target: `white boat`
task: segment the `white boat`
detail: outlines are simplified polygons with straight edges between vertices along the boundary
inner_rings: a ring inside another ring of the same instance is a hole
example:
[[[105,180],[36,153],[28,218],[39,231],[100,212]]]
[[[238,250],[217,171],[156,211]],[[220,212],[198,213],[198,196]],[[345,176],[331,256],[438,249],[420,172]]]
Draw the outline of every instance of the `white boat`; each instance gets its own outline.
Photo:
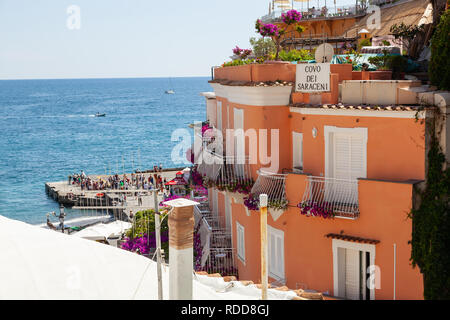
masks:
[[[166,90],[165,93],[168,94],[175,94],[175,91],[172,89],[168,89],[170,90]],[[172,78],[169,78],[169,88],[173,88],[172,82]]]

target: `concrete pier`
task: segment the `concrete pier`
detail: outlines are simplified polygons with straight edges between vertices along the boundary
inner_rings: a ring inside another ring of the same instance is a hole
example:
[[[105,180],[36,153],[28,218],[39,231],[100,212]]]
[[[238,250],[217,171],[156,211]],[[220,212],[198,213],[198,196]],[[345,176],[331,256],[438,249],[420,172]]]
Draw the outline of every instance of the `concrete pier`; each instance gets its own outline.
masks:
[[[154,209],[153,193],[153,189],[147,190],[142,188],[138,189],[134,186],[129,186],[129,189],[81,190],[80,186],[76,184],[69,184],[68,180],[57,182],[46,182],[45,189],[48,196],[57,202],[76,210],[83,210],[105,214],[105,213],[113,215],[117,218],[123,220],[130,220],[130,214],[134,215],[138,212],[143,210]],[[176,173],[183,170],[184,168],[166,169],[160,172],[149,171],[134,173],[143,175],[147,179],[155,174],[161,176],[162,180],[166,179],[168,182],[176,177]],[[107,180],[111,175],[87,175],[92,181]],[[165,190],[164,193],[158,192],[158,200],[163,202]],[[126,177],[131,179],[131,173],[125,173]],[[123,174],[119,174],[119,178],[123,178]],[[102,193],[104,196],[97,196]]]

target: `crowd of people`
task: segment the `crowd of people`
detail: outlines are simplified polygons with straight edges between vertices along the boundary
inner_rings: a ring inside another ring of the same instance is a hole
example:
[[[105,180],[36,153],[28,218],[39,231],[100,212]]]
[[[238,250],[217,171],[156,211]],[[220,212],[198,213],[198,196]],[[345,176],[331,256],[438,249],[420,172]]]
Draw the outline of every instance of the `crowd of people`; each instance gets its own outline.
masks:
[[[157,173],[162,171],[162,166],[159,166],[160,170],[155,170],[153,174],[151,174],[147,177],[142,173],[132,173],[130,177],[125,174],[121,175],[115,174],[103,179],[104,178],[93,179],[85,174],[83,170],[80,173],[69,175],[68,180],[69,185],[78,185],[83,190],[136,190],[151,190],[156,188],[162,192],[169,187],[166,186],[167,180]]]

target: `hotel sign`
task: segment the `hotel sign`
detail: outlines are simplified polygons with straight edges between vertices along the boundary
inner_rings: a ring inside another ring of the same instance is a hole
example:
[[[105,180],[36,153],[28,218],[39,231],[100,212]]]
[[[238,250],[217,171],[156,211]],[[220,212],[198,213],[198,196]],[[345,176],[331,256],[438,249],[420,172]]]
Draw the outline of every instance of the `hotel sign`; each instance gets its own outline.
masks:
[[[297,64],[296,75],[296,87],[295,91],[300,92],[308,93],[319,92],[326,92],[330,91],[330,63],[317,63],[305,64]]]

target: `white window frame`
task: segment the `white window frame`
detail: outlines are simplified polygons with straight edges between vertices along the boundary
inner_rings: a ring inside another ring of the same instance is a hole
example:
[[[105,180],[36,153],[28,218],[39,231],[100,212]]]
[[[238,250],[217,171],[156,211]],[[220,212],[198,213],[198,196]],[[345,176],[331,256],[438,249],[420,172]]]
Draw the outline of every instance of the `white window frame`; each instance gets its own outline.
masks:
[[[237,246],[237,256],[240,261],[245,265],[245,229],[240,223],[236,221],[236,226]]]
[[[226,193],[224,194],[225,212],[225,226],[227,231],[231,231],[231,225],[232,227],[231,220],[231,198],[228,193]]]
[[[217,129],[220,131],[222,131],[223,126],[222,117],[223,119],[222,106],[222,101],[217,101]]]
[[[245,135],[240,136],[238,135],[234,135],[234,153],[235,157],[239,159],[245,156]],[[244,133],[244,109],[236,108],[234,108],[233,115],[233,126],[234,130],[237,130],[242,129]],[[244,140],[239,140],[240,144],[239,142],[238,144],[238,139],[242,139]]]
[[[373,266],[375,265],[375,255],[376,251],[375,249],[375,245],[369,244],[364,244],[347,241],[335,239],[333,239],[332,242],[333,266],[333,275],[334,293],[335,297],[339,291],[339,279],[338,262],[339,264],[338,257],[338,248],[349,249],[366,252],[369,252],[370,256],[370,265]],[[370,289],[370,300],[375,300],[375,287]]]
[[[363,139],[364,146],[363,162],[365,175],[361,178],[367,178],[367,152],[368,132],[368,128],[343,128],[332,126],[324,126],[325,155],[325,177],[331,177],[331,171],[333,167],[332,163],[333,159],[332,160],[333,153],[330,151],[333,143],[331,137],[332,134],[337,133],[355,134],[360,135]]]
[[[275,279],[280,280],[285,280],[285,253],[284,255],[285,248],[284,237],[284,233],[282,230],[276,229],[268,225],[267,228],[268,251],[267,258],[268,256],[268,272],[269,276]],[[279,273],[277,271],[279,270],[273,270],[271,267],[271,263],[273,258],[271,255],[271,246],[272,244],[270,240],[271,239],[271,235],[274,235],[276,237],[281,238],[282,248],[281,252],[279,253],[281,257],[280,259],[281,265],[281,269]]]
[[[303,133],[296,132],[292,132],[292,141],[293,161],[293,169],[297,168],[296,167],[296,163],[299,162],[301,169],[302,173],[303,171]],[[297,139],[300,141],[299,152],[296,152],[296,144]]]
[[[218,190],[214,188],[213,189],[213,207],[213,215],[216,217],[218,217],[218,199]]]

